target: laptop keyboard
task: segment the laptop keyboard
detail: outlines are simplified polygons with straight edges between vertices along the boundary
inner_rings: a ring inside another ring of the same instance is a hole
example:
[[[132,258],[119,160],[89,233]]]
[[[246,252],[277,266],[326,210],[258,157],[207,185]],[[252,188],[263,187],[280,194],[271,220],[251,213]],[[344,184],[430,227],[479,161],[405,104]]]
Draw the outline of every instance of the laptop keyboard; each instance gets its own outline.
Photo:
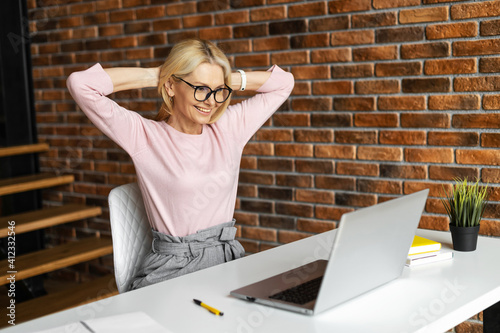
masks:
[[[269,298],[297,304],[302,305],[307,303],[316,299],[320,288],[322,279],[322,276],[315,279],[306,282],[296,286],[272,295]]]

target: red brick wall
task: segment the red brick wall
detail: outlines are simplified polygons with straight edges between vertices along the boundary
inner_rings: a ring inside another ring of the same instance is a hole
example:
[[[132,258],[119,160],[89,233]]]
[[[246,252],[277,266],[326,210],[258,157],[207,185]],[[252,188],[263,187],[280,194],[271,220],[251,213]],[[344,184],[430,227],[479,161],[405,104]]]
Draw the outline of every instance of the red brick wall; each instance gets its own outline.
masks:
[[[500,73],[500,1],[388,0],[297,1],[289,0],[219,0],[197,1],[127,0],[91,1],[59,0],[28,0],[32,46],[39,140],[51,144],[51,151],[41,157],[43,171],[75,174],[75,185],[44,192],[46,205],[62,202],[78,202],[103,206],[106,213],[101,217],[71,227],[56,238],[97,232],[109,234],[107,215],[107,195],[114,186],[135,181],[134,168],[127,155],[95,129],[78,109],[65,88],[65,79],[71,72],[87,68],[96,62],[109,66],[155,66],[161,64],[174,43],[190,36],[213,40],[225,50],[235,67],[247,70],[266,69],[275,62],[295,75],[296,85],[291,97],[248,144],[243,157],[236,217],[241,227],[241,239],[249,252],[255,252],[334,228],[342,213],[429,187],[431,192],[421,224],[423,228],[446,230],[448,221],[439,199],[443,185],[448,188],[454,177],[478,178],[492,186],[492,203],[486,212],[481,229],[482,234],[500,236],[499,204],[500,162]],[[147,115],[152,115],[159,106],[155,89],[117,93],[114,98],[123,105]],[[235,100],[247,95],[238,93]]]

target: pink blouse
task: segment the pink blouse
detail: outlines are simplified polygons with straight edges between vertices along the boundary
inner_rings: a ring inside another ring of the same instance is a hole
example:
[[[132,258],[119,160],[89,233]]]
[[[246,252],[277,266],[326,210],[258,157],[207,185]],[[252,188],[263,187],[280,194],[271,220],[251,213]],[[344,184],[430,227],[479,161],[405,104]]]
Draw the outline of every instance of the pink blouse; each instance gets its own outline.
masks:
[[[67,80],[68,89],[76,102],[97,128],[119,145],[130,155],[135,166],[139,186],[141,190],[150,224],[154,230],[175,236],[184,236],[215,225],[231,221],[233,217],[236,197],[240,162],[244,146],[255,133],[289,96],[294,86],[293,76],[276,65],[269,69],[272,73],[270,77],[259,89],[258,94],[238,104],[229,106],[221,118],[214,124],[204,125],[200,135],[185,134],[176,130],[166,123],[147,119],[135,112],[125,109],[107,97],[113,90],[113,83],[99,63],[84,71],[72,73]]]

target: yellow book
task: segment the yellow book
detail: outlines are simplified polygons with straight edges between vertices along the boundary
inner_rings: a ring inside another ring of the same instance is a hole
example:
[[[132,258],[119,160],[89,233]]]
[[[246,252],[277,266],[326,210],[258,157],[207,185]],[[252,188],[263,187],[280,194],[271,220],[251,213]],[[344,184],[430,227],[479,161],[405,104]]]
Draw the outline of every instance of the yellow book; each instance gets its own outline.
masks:
[[[413,240],[411,248],[410,247],[409,255],[413,255],[417,254],[433,252],[439,251],[441,248],[441,243],[428,239],[418,236],[414,236],[414,240]]]

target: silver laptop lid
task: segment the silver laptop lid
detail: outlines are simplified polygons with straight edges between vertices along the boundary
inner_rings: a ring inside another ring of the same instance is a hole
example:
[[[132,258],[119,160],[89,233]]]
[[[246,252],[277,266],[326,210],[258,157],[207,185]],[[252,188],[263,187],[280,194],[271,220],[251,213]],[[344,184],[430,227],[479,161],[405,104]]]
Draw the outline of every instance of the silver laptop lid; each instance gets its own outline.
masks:
[[[315,314],[337,305],[399,277],[404,267],[406,258],[421,217],[425,205],[429,190],[427,189],[422,191],[348,213],[343,214],[336,235],[333,247],[314,309]]]

